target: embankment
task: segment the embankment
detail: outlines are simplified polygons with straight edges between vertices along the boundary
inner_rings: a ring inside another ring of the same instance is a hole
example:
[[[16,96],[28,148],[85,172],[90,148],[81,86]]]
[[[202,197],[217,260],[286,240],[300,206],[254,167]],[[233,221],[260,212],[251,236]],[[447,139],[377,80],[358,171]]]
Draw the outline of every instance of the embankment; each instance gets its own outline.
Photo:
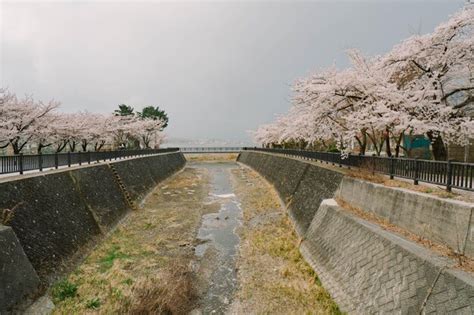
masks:
[[[350,205],[371,213],[407,231],[449,247],[460,254],[472,255],[473,240],[471,235],[473,204],[443,199],[403,189],[393,188],[345,177],[341,172],[321,167],[314,163],[278,155],[248,151],[240,154],[238,161],[252,167],[273,184],[284,202],[302,240],[300,249],[304,257],[318,274],[323,284],[343,310],[352,313],[362,314],[383,312],[408,314],[417,313],[461,313],[472,314],[474,310],[474,278],[472,274],[460,270],[453,259],[439,255],[424,247],[352,214],[338,205],[332,197],[340,198]]]
[[[6,243],[10,246],[0,246],[0,277],[1,281],[0,294],[0,313],[7,311],[40,295],[52,280],[70,270],[71,266],[86,253],[88,249],[111,229],[131,210],[130,203],[141,199],[159,182],[182,168],[186,162],[182,153],[166,153],[132,159],[51,172],[1,180],[0,185],[0,208],[1,212],[0,243]]]

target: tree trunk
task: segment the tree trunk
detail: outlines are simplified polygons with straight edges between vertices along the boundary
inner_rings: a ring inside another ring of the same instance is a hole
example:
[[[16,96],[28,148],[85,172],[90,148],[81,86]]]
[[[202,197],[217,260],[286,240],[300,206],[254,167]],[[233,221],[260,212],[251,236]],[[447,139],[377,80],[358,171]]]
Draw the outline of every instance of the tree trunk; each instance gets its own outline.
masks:
[[[401,133],[398,138],[396,138],[395,156],[396,157],[398,158],[400,155],[400,148],[402,148],[401,143],[403,139],[404,133]]]
[[[63,142],[57,145],[56,148],[56,153],[60,153],[66,146],[67,145],[67,141],[63,141]]]
[[[69,147],[71,152],[75,152],[76,146],[76,142],[74,141],[70,142],[72,141],[69,141]]]
[[[12,143],[13,151],[14,149],[14,154],[17,155],[21,153],[21,149],[19,147],[17,142],[13,142],[15,143]]]
[[[388,128],[385,132],[384,137],[385,138],[386,150],[387,157],[391,157],[392,155],[390,143],[390,134]]]
[[[433,156],[435,160],[446,161],[448,157],[446,147],[443,141],[441,136],[434,136],[432,132],[428,132],[428,138],[430,139],[432,146]]]
[[[360,138],[356,136],[357,137],[355,137],[358,143],[359,147],[359,154],[361,155],[365,155],[367,146],[367,136],[365,132],[363,132]]]

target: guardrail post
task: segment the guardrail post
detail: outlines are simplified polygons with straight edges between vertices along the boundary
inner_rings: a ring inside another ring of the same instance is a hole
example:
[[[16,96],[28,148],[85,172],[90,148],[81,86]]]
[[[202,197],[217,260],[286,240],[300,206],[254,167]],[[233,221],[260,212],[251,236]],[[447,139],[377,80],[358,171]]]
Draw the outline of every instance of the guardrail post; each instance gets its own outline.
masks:
[[[67,152],[67,161],[68,167],[71,167],[71,152],[69,152],[71,151]]]
[[[22,174],[23,174],[23,153],[20,153],[18,157],[19,157],[19,173]]]
[[[83,152],[79,151],[78,152],[78,162],[81,167],[82,163],[82,154],[81,153]]]
[[[43,171],[43,161],[42,154],[40,151],[38,154],[38,163],[39,171]]]
[[[394,168],[395,160],[393,156],[391,156],[390,159],[390,169],[389,171],[390,179],[394,179]]]
[[[55,165],[55,169],[58,169],[58,165],[59,163],[58,158],[58,154],[59,153],[55,152],[54,157]]]
[[[453,176],[452,167],[452,160],[448,160],[447,165],[447,179],[446,188],[448,192],[451,192],[452,188],[452,174]]]
[[[419,163],[418,159],[415,159],[415,168],[414,181],[414,185],[418,185],[419,169]]]
[[[89,151],[87,151],[87,160],[88,164],[91,164],[91,152]]]

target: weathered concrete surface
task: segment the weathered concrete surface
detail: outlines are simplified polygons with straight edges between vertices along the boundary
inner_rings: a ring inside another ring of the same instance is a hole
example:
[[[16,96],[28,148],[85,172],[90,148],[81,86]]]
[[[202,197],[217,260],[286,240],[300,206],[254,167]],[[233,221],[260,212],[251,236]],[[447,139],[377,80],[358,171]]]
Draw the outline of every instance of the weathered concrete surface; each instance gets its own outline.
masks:
[[[295,223],[295,228],[300,236],[304,235],[321,203],[325,199],[331,198],[334,196],[343,177],[341,173],[323,168],[315,165],[308,164],[309,166],[292,198],[292,203],[288,206],[290,215]]]
[[[322,200],[333,197],[343,177],[341,173],[331,170],[319,167],[310,163],[281,156],[259,152],[244,151],[238,156],[238,161],[251,167],[272,183],[280,196],[285,202],[295,226],[297,232],[299,236],[303,236]]]
[[[71,263],[86,253],[88,248],[98,240],[109,230],[130,210],[118,185],[116,178],[109,166],[100,164],[42,174],[3,180],[0,184],[0,213],[7,208],[12,214],[4,224],[10,226],[18,239],[25,254],[42,282],[46,285],[55,277],[70,269]],[[157,183],[184,166],[185,162],[182,153],[167,153],[113,163],[120,169],[120,174],[127,178],[123,181],[127,189],[132,188],[136,198],[143,196]],[[21,302],[21,292],[11,297],[13,304]],[[23,272],[21,267],[17,272]],[[14,300],[14,296],[20,299]]]
[[[97,165],[97,166],[78,169],[70,172],[71,177],[78,190],[80,196],[90,210],[103,231],[107,231],[117,223],[122,218],[123,218],[130,209],[125,198],[122,193],[118,184],[112,173],[107,165]]]
[[[120,161],[111,163],[114,167],[122,180],[123,183],[134,200],[141,199],[158,183],[185,166],[186,161],[182,153],[178,152],[143,157],[135,159]]]
[[[325,200],[317,212],[307,232],[301,247],[302,254],[315,270],[326,288],[344,311],[360,314],[385,313],[418,314],[422,312],[444,314],[451,313],[470,314],[474,313],[474,280],[472,275],[459,271],[450,270],[451,261],[433,254],[427,249],[388,232],[373,224],[356,217],[339,208],[334,200]],[[434,290],[430,293],[432,286]]]
[[[446,245],[457,251],[474,257],[474,240],[470,232],[472,221],[472,213],[474,209],[474,205],[462,201],[443,199],[434,196],[400,188],[387,187],[380,184],[372,183],[349,177],[344,177],[336,195],[351,205],[373,213],[386,220],[415,234]]]
[[[23,310],[23,315],[48,315],[52,314],[53,310],[54,310],[55,306],[51,299],[46,295],[44,295],[38,299],[24,311]]]
[[[101,234],[101,231],[92,213],[82,197],[69,172],[59,172],[57,173],[0,183],[0,209],[13,209],[13,215],[8,225],[12,228],[19,240],[28,258],[40,277],[45,280],[51,275],[61,270],[66,259],[71,256],[82,246]],[[104,185],[101,190],[108,190]]]
[[[0,315],[9,312],[18,302],[34,295],[39,287],[40,283],[38,276],[28,260],[15,235],[11,228],[6,226],[0,225]]]
[[[281,198],[287,203],[290,201],[290,198],[294,193],[297,188],[300,181],[308,166],[309,165],[296,160],[288,159],[284,157],[262,153],[248,152],[243,152],[238,156],[238,161],[248,165],[257,171],[271,183],[274,185]]]

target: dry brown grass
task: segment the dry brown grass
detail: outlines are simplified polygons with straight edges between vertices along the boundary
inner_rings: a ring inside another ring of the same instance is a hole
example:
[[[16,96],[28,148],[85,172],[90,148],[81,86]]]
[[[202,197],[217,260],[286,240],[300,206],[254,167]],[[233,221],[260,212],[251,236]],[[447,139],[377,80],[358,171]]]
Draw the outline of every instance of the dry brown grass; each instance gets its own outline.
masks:
[[[462,194],[451,192],[446,191],[444,187],[440,187],[433,185],[426,185],[422,183],[415,185],[407,181],[396,179],[391,179],[387,176],[379,174],[374,172],[369,169],[363,168],[357,169],[348,169],[343,172],[348,176],[356,178],[375,183],[381,184],[388,187],[393,187],[406,189],[418,192],[423,193],[429,194],[440,198],[449,199],[453,199],[468,202],[474,202],[474,195],[466,194]]]
[[[238,261],[238,277],[240,285],[236,298],[229,313],[248,314],[340,314],[337,306],[322,286],[313,270],[304,260],[299,251],[299,240],[294,231],[291,221],[281,208],[279,199],[274,189],[254,172],[247,168],[241,168],[233,172],[235,191],[242,203],[243,211],[243,225],[240,229],[241,243]]]
[[[143,279],[137,282],[133,285],[130,303],[122,308],[119,313],[136,315],[147,314],[187,314],[195,307],[198,297],[193,274],[188,266],[179,261],[170,264],[171,266],[162,271],[158,279],[152,278]]]
[[[461,254],[455,250],[445,245],[434,242],[422,236],[413,233],[395,225],[382,218],[381,218],[374,214],[353,206],[339,198],[336,198],[337,204],[347,211],[359,217],[376,224],[383,229],[400,235],[425,247],[426,248],[431,250],[442,256],[451,258],[455,260],[453,267],[469,272],[474,272],[474,259]]]
[[[208,194],[208,176],[205,170],[188,168],[158,186],[146,199],[142,208],[129,214],[128,218],[103,242],[89,255],[86,259],[66,280],[77,288],[77,294],[56,303],[54,314],[114,314],[131,312],[153,314],[157,310],[161,310],[165,313],[171,312],[184,313],[189,309],[195,296],[190,277],[186,267],[194,256],[193,248],[196,232],[199,227],[202,215],[216,208],[212,205],[203,204]]]
[[[208,161],[209,162],[224,161],[228,162],[229,161],[235,161],[237,158],[238,154],[236,153],[204,153],[202,154],[185,154],[186,160],[191,161],[200,162],[204,162]]]

